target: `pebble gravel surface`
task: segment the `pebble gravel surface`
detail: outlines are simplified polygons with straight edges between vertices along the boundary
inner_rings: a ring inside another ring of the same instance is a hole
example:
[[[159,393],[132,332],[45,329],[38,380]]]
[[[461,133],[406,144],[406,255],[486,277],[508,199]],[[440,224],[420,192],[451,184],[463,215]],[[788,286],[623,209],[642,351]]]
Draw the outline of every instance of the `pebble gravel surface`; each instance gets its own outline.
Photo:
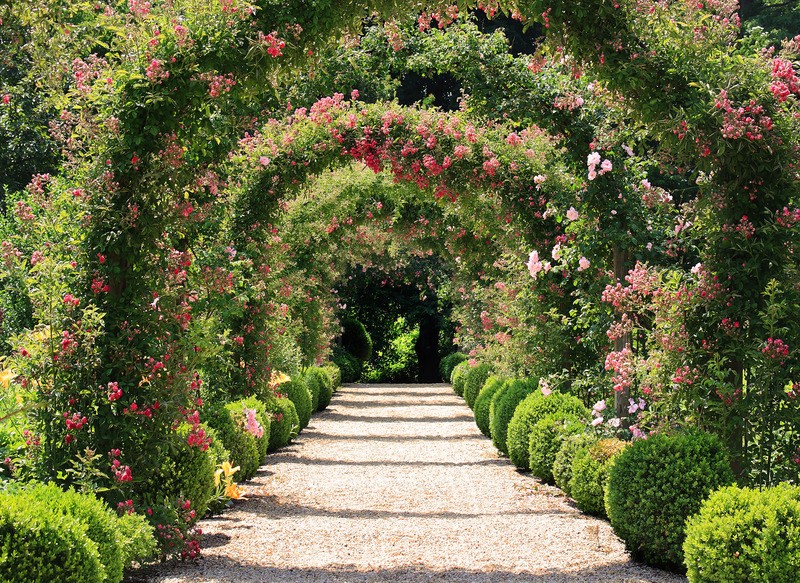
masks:
[[[233,508],[200,524],[204,533],[202,558],[194,562],[170,562],[130,573],[127,582],[260,582],[369,583],[382,581],[508,583],[537,582],[581,582],[674,583],[686,579],[633,562],[607,522],[583,514],[558,490],[517,471],[477,429],[471,412],[449,385],[360,385],[342,386],[327,410],[314,416],[309,426],[290,446],[270,455],[258,475],[245,486],[246,500],[237,501]]]

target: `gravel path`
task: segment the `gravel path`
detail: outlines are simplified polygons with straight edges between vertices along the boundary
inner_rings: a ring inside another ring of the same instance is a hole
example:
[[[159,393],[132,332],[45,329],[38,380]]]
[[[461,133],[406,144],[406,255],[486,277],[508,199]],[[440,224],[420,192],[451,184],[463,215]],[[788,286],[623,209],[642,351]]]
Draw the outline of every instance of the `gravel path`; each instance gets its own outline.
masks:
[[[558,491],[516,471],[477,430],[471,412],[447,385],[355,385],[340,388],[328,410],[315,416],[308,427],[292,445],[271,456],[245,490],[246,499],[221,516],[203,521],[203,558],[194,563],[170,563],[132,574],[129,580],[168,583],[182,581],[225,582],[487,582],[677,582],[685,579],[632,562],[607,522],[583,515]]]

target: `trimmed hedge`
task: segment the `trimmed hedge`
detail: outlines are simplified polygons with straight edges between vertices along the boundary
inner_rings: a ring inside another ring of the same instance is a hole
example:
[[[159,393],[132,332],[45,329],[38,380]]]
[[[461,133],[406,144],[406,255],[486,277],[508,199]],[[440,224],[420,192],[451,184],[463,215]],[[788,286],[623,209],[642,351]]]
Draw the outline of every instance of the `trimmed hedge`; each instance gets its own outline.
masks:
[[[297,375],[291,380],[279,386],[278,392],[287,396],[295,406],[299,421],[299,429],[301,430],[307,427],[313,412],[312,396],[302,376]]]
[[[319,411],[320,397],[323,390],[320,378],[314,374],[310,374],[311,369],[307,369],[302,375],[302,380],[311,395],[312,401],[312,413]]]
[[[156,552],[156,543],[152,528],[142,515],[126,515],[119,517],[103,502],[91,495],[68,490],[64,491],[52,484],[46,485],[38,483],[0,493],[0,580],[10,582],[81,582],[116,583],[122,580],[124,567],[152,558]]]
[[[555,456],[552,471],[555,483],[567,496],[571,496],[572,464],[574,458],[578,452],[589,447],[598,441],[600,437],[593,433],[585,433],[569,436],[563,440],[559,449]]]
[[[484,384],[475,401],[475,405],[473,410],[476,424],[480,430],[485,436],[490,437],[490,409],[492,398],[496,392],[503,388],[504,385],[510,382],[508,379],[497,376],[490,376]]]
[[[496,392],[492,399],[490,406],[490,431],[492,440],[496,448],[504,454],[508,454],[507,437],[508,426],[518,405],[536,391],[538,387],[538,379],[533,380],[515,380],[511,382],[502,389]]]
[[[463,361],[454,367],[451,374],[450,382],[456,395],[463,397],[463,392],[466,372],[469,368],[469,365],[467,361]]]
[[[371,337],[362,323],[354,317],[347,317],[342,320],[342,344],[344,349],[362,363],[370,360],[372,354],[373,348]]]
[[[462,362],[466,361],[468,358],[464,353],[455,352],[445,356],[440,360],[439,371],[444,382],[448,382],[451,378],[452,372],[455,367]]]
[[[479,393],[491,372],[493,367],[488,364],[482,363],[475,367],[469,368],[464,375],[464,385],[463,396],[468,406],[472,409]]]
[[[317,398],[311,400],[316,403],[314,411],[322,411],[327,408],[332,398],[333,390],[333,386],[332,379],[320,367],[311,367],[306,371],[305,378],[311,382],[315,383],[318,390]],[[312,382],[310,379],[314,379]]]
[[[342,381],[342,377],[340,368],[334,364],[327,364],[319,367],[322,372],[326,374],[330,381],[333,393],[335,393],[341,385]]]
[[[209,417],[209,423],[217,432],[223,444],[230,454],[231,464],[240,468],[237,480],[247,480],[255,476],[260,464],[258,444],[255,437],[244,429],[243,422],[242,403],[233,403],[220,407],[212,411]],[[270,446],[273,438],[270,436]]]
[[[650,564],[682,570],[685,519],[699,511],[702,503],[714,489],[734,483],[727,452],[718,437],[699,431],[688,431],[670,435],[659,434],[634,442],[617,460],[610,472],[605,504],[613,528],[634,557]]]
[[[530,430],[528,454],[529,458],[529,467],[533,475],[545,482],[552,484],[554,479],[553,472],[553,467],[556,455],[565,439],[572,435],[581,434],[587,429],[584,419],[570,412],[559,411],[550,414],[539,420]]]
[[[529,469],[529,452],[530,432],[534,425],[548,414],[559,412],[570,413],[579,417],[589,417],[589,411],[580,400],[573,396],[555,392],[545,396],[538,389],[530,395],[516,409],[513,416],[508,425],[507,442],[508,453],[511,460],[517,467],[524,470]],[[534,384],[538,388],[538,379]]]
[[[267,410],[273,414],[270,429],[271,429],[269,447],[269,452],[273,452],[289,444],[299,431],[299,419],[294,405],[290,399],[286,398],[275,398],[266,404]]]
[[[602,517],[606,515],[604,500],[604,496],[609,470],[613,465],[615,459],[630,443],[614,438],[600,440],[587,448],[579,450],[574,457],[572,465],[572,478],[570,483],[571,495],[577,506],[584,512]]]
[[[730,486],[714,492],[702,505],[699,513],[689,518],[686,524],[686,537],[683,548],[689,581],[693,583],[741,582],[764,583],[789,583],[797,581],[800,568],[800,487],[783,483],[776,487],[759,490]]]

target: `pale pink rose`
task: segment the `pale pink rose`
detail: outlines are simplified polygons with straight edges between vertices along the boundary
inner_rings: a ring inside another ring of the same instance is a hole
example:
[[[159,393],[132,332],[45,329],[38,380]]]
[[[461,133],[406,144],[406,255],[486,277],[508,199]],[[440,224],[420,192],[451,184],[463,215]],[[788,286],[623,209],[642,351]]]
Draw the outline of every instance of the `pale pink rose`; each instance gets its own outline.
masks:
[[[604,159],[601,165],[601,169],[603,173],[608,172],[610,172],[613,168],[612,163],[609,159]]]
[[[581,257],[579,261],[579,266],[578,271],[582,271],[590,267],[590,263],[589,260],[584,257]]]
[[[571,221],[575,221],[579,218],[579,214],[577,210],[573,207],[570,207],[566,214],[567,219]]]

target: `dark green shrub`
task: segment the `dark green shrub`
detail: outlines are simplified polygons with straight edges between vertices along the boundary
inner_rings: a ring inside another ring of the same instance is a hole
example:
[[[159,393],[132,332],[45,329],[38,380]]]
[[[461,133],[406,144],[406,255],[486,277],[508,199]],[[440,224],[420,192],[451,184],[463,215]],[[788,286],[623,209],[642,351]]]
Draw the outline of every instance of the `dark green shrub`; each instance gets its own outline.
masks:
[[[248,410],[255,410],[258,423],[261,428],[261,436],[255,435],[258,448],[258,454],[259,466],[264,463],[267,453],[269,445],[271,420],[271,416],[267,410],[265,404],[253,396],[238,402],[243,406],[243,411]]]
[[[299,430],[304,429],[308,424],[311,418],[313,412],[312,405],[313,407],[312,396],[303,377],[297,374],[292,380],[280,385],[278,392],[287,396],[294,403],[299,420]]]
[[[313,378],[318,388],[318,394],[316,400],[316,406],[315,411],[321,411],[327,408],[331,400],[333,392],[333,385],[330,377],[319,367],[311,367],[306,371],[305,378],[309,379]]]
[[[76,517],[55,511],[46,504],[34,502],[22,494],[4,493],[0,495],[0,580],[9,583],[100,583],[106,580],[105,570],[101,562],[97,544],[87,535],[87,525]]]
[[[469,367],[468,361],[464,361],[455,366],[451,374],[450,382],[451,382],[454,392],[459,396],[463,396],[464,383],[465,379],[465,375]]]
[[[529,445],[531,428],[540,420],[549,414],[557,412],[570,413],[580,417],[589,415],[589,411],[580,400],[573,396],[555,392],[545,396],[537,389],[517,407],[509,424],[506,441],[510,459],[519,469],[529,469]],[[537,380],[534,386],[538,386]]]
[[[714,492],[702,505],[699,513],[689,518],[686,524],[686,537],[683,547],[689,580],[694,583],[740,582],[763,583],[791,583],[797,581],[800,568],[800,487],[784,483],[772,488],[760,490],[730,486]]]
[[[230,454],[230,461],[233,466],[239,466],[238,480],[246,480],[252,478],[256,473],[260,464],[258,446],[255,436],[245,430],[243,425],[244,417],[241,404],[233,403],[214,409],[209,416],[209,423],[217,432],[224,446]],[[270,446],[272,443],[272,436],[270,436]]]
[[[559,449],[555,456],[552,471],[555,483],[567,496],[571,496],[572,464],[575,456],[581,449],[586,449],[601,439],[595,433],[582,433],[582,434],[572,435],[563,440]]]
[[[571,496],[575,501],[578,508],[587,513],[599,516],[605,516],[604,494],[609,471],[619,453],[627,447],[630,443],[614,438],[600,440],[587,448],[579,450],[573,458],[572,469],[572,478],[570,484]]]
[[[439,370],[443,381],[448,382],[451,378],[453,370],[456,366],[462,362],[466,361],[469,358],[463,353],[456,352],[444,356],[440,361]]]
[[[122,543],[117,516],[106,504],[92,495],[78,493],[73,490],[64,491],[54,484],[35,483],[16,494],[32,504],[39,504],[58,514],[73,517],[86,526],[86,536],[96,544],[99,558],[104,569],[105,581],[114,582],[121,581],[123,576],[124,560]]]
[[[685,519],[699,511],[702,503],[714,489],[734,483],[728,455],[719,438],[696,430],[669,435],[659,434],[636,442],[618,458],[610,472],[606,502],[606,506],[612,526],[633,556],[648,563],[675,569],[682,569]]]
[[[491,400],[495,393],[503,387],[506,383],[510,382],[509,379],[493,375],[488,378],[481,389],[475,401],[475,405],[473,410],[476,424],[480,430],[485,436],[490,437],[490,412]]]
[[[334,347],[332,357],[333,364],[339,368],[341,376],[341,382],[346,383],[356,382],[360,379],[363,365],[362,363],[344,349],[339,347]]]
[[[342,380],[341,371],[336,365],[328,364],[323,366],[319,367],[328,377],[333,391],[335,393],[341,385]]]
[[[318,376],[313,374],[309,374],[311,369],[307,369],[302,376],[302,380],[311,395],[312,401],[312,414],[319,410],[320,396],[323,389],[322,388],[321,382]]]
[[[282,447],[287,446],[297,434],[299,430],[299,419],[296,410],[292,401],[287,398],[274,398],[267,404],[267,408],[272,414],[270,442],[268,451],[273,452]]]
[[[345,350],[361,362],[367,362],[371,357],[373,348],[372,341],[369,334],[363,324],[357,319],[351,317],[347,317],[342,320],[342,344]]]
[[[569,412],[559,411],[547,415],[541,419],[531,428],[530,432],[528,453],[529,457],[529,467],[532,473],[543,481],[552,484],[554,479],[553,474],[553,466],[557,452],[565,439],[571,435],[582,434],[586,429],[584,418]]]
[[[513,380],[501,390],[497,391],[492,399],[490,407],[490,433],[495,447],[504,454],[508,454],[507,437],[508,426],[518,405],[524,400],[538,390],[538,379],[532,380]]]
[[[484,363],[466,370],[464,377],[464,386],[463,395],[467,404],[470,408],[474,408],[474,404],[480,391],[492,370],[492,366]]]

